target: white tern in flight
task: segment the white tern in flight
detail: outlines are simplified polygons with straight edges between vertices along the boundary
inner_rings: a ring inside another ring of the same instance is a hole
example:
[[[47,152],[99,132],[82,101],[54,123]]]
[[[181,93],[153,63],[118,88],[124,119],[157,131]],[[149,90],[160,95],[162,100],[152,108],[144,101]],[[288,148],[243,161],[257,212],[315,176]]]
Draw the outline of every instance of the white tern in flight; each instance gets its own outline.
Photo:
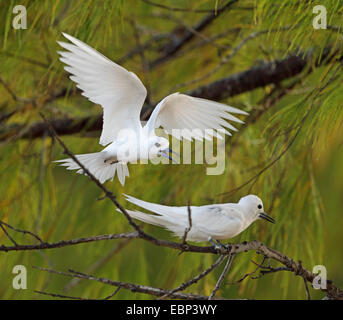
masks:
[[[70,79],[77,83],[77,87],[82,90],[82,94],[91,101],[102,106],[103,110],[103,126],[99,144],[107,146],[100,152],[79,155],[75,156],[101,183],[114,178],[116,171],[120,182],[124,186],[125,177],[130,175],[126,163],[147,160],[162,156],[172,160],[168,140],[155,134],[155,130],[161,126],[167,134],[171,134],[178,139],[197,140],[214,138],[215,132],[209,133],[208,129],[225,129],[224,133],[230,135],[226,128],[234,131],[238,130],[226,121],[228,120],[239,123],[244,122],[231,114],[247,115],[247,113],[239,109],[216,102],[177,93],[171,94],[163,99],[156,107],[152,113],[146,125],[142,127],[140,120],[140,112],[147,94],[147,90],[136,75],[113,62],[91,47],[79,40],[69,35],[62,33],[72,43],[58,42],[66,51],[60,51],[60,60],[67,65],[64,69],[71,74]],[[77,163],[70,159],[57,160],[70,170],[78,169],[77,173],[84,173]]]
[[[209,241],[213,244],[213,240],[217,240],[233,238],[247,228],[255,221],[259,219],[263,219],[275,224],[275,220],[264,212],[262,200],[255,195],[248,195],[240,199],[238,203],[233,203],[215,204],[200,206],[190,206],[191,227],[187,235],[187,240],[198,242],[205,241]],[[189,213],[188,206],[167,206],[148,202],[137,199],[131,196],[126,195],[126,200],[134,204],[152,212],[156,215],[148,214],[138,211],[126,210],[131,217],[153,225],[163,227],[171,231],[178,237],[183,238],[185,234],[185,230],[189,227]]]

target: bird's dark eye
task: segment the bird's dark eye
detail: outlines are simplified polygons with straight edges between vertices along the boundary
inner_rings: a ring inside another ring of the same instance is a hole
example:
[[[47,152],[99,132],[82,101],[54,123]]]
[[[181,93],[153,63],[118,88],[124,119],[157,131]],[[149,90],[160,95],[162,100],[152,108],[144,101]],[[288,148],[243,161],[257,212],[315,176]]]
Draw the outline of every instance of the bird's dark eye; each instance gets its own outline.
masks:
[[[262,205],[260,203],[258,206],[258,209],[262,209]]]
[[[159,143],[155,143],[155,146],[159,148],[160,146],[161,148],[161,144]]]

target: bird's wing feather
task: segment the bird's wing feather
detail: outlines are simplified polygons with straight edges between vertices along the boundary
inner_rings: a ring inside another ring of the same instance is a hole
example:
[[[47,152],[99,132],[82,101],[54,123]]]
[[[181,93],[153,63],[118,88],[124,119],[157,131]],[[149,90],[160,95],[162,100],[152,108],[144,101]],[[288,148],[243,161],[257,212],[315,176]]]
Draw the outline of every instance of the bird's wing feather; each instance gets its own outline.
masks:
[[[199,231],[209,235],[214,239],[224,239],[233,237],[241,231],[242,224],[241,213],[234,208],[235,207],[230,208],[227,204],[223,205],[219,204],[220,205],[210,205],[199,207],[196,217],[196,226]]]
[[[69,35],[62,33],[73,44],[62,42],[58,42],[66,51],[58,52],[61,56],[60,60],[67,65],[64,69],[72,74],[71,79],[77,83],[77,87],[83,91],[82,95],[86,96],[89,100],[103,107],[103,128],[100,140],[100,145],[106,145],[115,140],[120,130],[125,129],[131,129],[136,132],[141,126],[139,118],[141,108],[144,102],[147,93],[146,89],[138,77],[133,73],[116,64],[91,47],[79,40]]]
[[[207,129],[224,129],[225,134],[231,135],[227,129],[238,131],[235,127],[228,123],[227,120],[239,123],[244,122],[231,114],[242,114],[247,115],[247,113],[239,109],[216,102],[200,98],[192,97],[184,94],[174,93],[163,99],[155,108],[147,124],[149,130],[153,130],[158,127],[162,126],[167,133],[172,135],[178,139],[184,138],[188,140],[197,139],[197,140],[210,139],[216,134],[210,130],[204,131]],[[185,129],[180,132],[179,130],[172,132],[172,129]]]

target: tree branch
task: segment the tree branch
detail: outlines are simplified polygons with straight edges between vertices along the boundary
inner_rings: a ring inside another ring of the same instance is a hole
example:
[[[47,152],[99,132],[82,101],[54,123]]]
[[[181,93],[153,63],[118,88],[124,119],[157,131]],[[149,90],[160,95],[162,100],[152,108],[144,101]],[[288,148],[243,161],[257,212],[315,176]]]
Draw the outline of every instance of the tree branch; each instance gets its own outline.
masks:
[[[167,61],[174,56],[174,54],[193,39],[195,35],[195,33],[185,28],[183,35],[180,37],[171,37],[171,41],[167,44],[164,49],[164,53],[158,58],[150,63],[150,68],[153,68]],[[193,30],[198,33],[207,27],[226,10],[231,6],[239,0],[231,0],[224,5],[216,11],[210,13],[206,17],[199,21],[196,25],[192,27],[192,31]]]
[[[188,281],[182,283],[181,285],[170,291],[165,295],[160,298],[163,299],[168,297],[172,294],[176,292],[185,290],[188,287],[196,283],[201,279],[203,278],[211,272],[218,266],[220,265],[225,258],[225,255],[221,255],[210,267],[205,270],[195,277]]]
[[[301,73],[307,64],[311,59],[311,53],[303,56],[295,55],[291,55],[281,60],[277,60],[270,62],[264,62],[260,65],[239,73],[221,79],[186,93],[192,96],[218,101],[271,84],[275,84]],[[102,129],[102,115],[96,116],[89,116],[77,119],[73,118],[63,119],[53,119],[49,122],[58,135],[67,135],[80,133],[97,131]],[[31,139],[41,137],[49,130],[48,126],[46,122],[38,122],[28,127],[19,138],[27,138]],[[24,125],[20,124],[13,124],[8,126],[4,126],[0,130],[0,141],[4,141],[14,136],[23,129]],[[149,118],[154,106],[143,107],[141,120],[144,121]],[[334,55],[329,48],[322,53],[320,64],[324,60],[330,60]]]
[[[178,243],[155,238],[141,230],[139,226],[135,223],[122,206],[117,201],[114,195],[101,184],[84,166],[66,146],[58,136],[53,128],[43,115],[41,115],[46,122],[53,135],[63,148],[65,153],[71,157],[83,170],[89,177],[105,194],[123,214],[129,223],[135,230],[134,232],[116,235],[99,236],[59,242],[54,244],[50,244],[42,241],[40,237],[31,232],[17,229],[3,223],[0,224],[4,232],[13,244],[13,246],[0,245],[0,251],[12,251],[33,250],[50,249],[80,243],[102,240],[129,238],[139,238],[152,243],[157,246],[164,246],[182,251],[218,254],[225,256],[229,255],[227,266],[219,279],[215,288],[219,288],[231,263],[232,257],[239,253],[253,250],[266,257],[279,262],[291,271],[296,275],[300,276],[305,280],[312,283],[315,277],[313,273],[303,267],[301,262],[296,263],[292,259],[281,253],[264,245],[263,243],[258,241],[244,242],[240,244],[234,244],[229,247],[222,246],[218,249],[213,247],[203,247],[192,245],[185,246],[184,243]],[[29,234],[41,243],[35,245],[20,245],[9,235],[4,226],[6,226],[17,232]],[[149,288],[126,283],[113,282],[113,285],[132,290],[140,290],[140,292],[163,296],[171,291],[161,289]],[[335,299],[343,299],[343,291],[336,287],[331,280],[328,279],[326,289],[320,289],[327,293],[327,297]],[[330,78],[326,85],[318,90],[318,94],[326,87],[339,69],[337,68]],[[170,297],[186,298],[183,294],[179,294],[175,292]],[[99,281],[103,278],[96,278],[91,276],[83,275],[91,278],[89,279]],[[189,221],[191,226],[191,214],[189,208]],[[215,289],[214,291],[210,297],[214,297]],[[111,280],[104,281],[111,284]],[[203,299],[202,295],[196,298]],[[201,275],[207,275],[206,271]],[[196,295],[191,297],[195,299]],[[193,284],[190,280],[189,284]]]
[[[227,257],[227,262],[222,273],[219,278],[217,282],[208,299],[209,300],[213,300],[216,293],[219,289],[227,274],[229,270],[233,259],[234,259],[234,255],[233,254],[229,254],[228,259]]]
[[[0,250],[5,252],[14,251],[41,250],[58,248],[90,242],[128,238],[132,238],[141,239],[152,243],[157,246],[166,247],[181,251],[206,254],[220,254],[224,257],[231,254],[236,255],[243,252],[251,251],[255,251],[259,254],[261,254],[266,258],[272,259],[280,263],[288,269],[281,267],[283,271],[288,271],[292,272],[296,275],[303,277],[306,281],[311,283],[316,276],[310,271],[304,268],[300,262],[296,262],[287,256],[267,246],[261,242],[254,240],[255,241],[232,244],[229,249],[222,247],[216,249],[212,246],[198,246],[189,244],[185,247],[182,243],[179,243],[151,237],[147,238],[137,232],[129,232],[131,233],[126,233],[107,235],[101,235],[51,243],[44,242],[36,245],[17,245],[9,246],[1,245]],[[343,299],[343,291],[336,287],[331,280],[327,280],[327,289],[320,289],[327,293],[328,297],[335,299]],[[170,292],[170,290],[166,290],[161,296]],[[186,286],[190,282],[186,282]]]
[[[148,286],[125,282],[115,281],[105,278],[99,278],[92,275],[85,274],[77,271],[71,270],[67,272],[58,271],[51,269],[37,267],[33,267],[39,270],[66,276],[71,277],[84,279],[96,281],[105,284],[118,287],[129,290],[135,293],[135,292],[152,295],[156,296],[161,297],[169,293],[169,291],[164,289],[152,287]],[[207,296],[203,296],[194,294],[182,293],[175,293],[170,294],[170,298],[176,299],[191,300],[207,300]],[[59,295],[53,294],[57,297]]]
[[[216,8],[214,9],[193,9],[185,8],[173,7],[150,1],[151,0],[141,0],[144,2],[149,5],[157,7],[163,9],[175,12],[183,12],[202,13],[215,13],[217,12]]]

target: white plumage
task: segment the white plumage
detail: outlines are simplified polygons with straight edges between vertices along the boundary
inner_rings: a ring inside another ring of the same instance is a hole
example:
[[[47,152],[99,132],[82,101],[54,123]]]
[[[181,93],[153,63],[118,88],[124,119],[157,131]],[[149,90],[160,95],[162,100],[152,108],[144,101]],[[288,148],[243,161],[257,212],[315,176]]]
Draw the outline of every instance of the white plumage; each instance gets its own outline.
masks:
[[[251,223],[261,218],[274,223],[274,219],[264,213],[262,200],[258,197],[254,195],[249,195],[240,199],[239,203],[234,203],[216,204],[200,206],[191,206],[190,208],[192,225],[190,230],[187,235],[188,240],[197,242],[204,241],[211,239],[217,240],[224,239],[229,239],[234,237],[249,227]],[[125,195],[127,201],[156,214],[149,214],[138,211],[126,210],[131,217],[153,225],[163,227],[171,231],[178,237],[183,238],[185,231],[189,226],[189,215],[187,206],[176,207],[157,204],[140,200],[131,196]]]
[[[66,64],[65,70],[71,74],[70,78],[76,83],[78,88],[82,90],[82,94],[91,101],[102,106],[103,110],[103,127],[100,139],[100,144],[107,147],[101,152],[76,156],[90,172],[103,183],[108,179],[112,179],[117,171],[119,180],[123,185],[128,174],[127,163],[139,160],[151,159],[160,155],[168,157],[166,153],[169,147],[169,140],[155,135],[155,129],[161,126],[168,134],[172,134],[179,139],[212,139],[216,132],[205,132],[206,129],[225,129],[225,134],[230,134],[228,130],[237,130],[227,120],[240,123],[243,122],[232,114],[248,115],[244,111],[223,104],[178,93],[171,94],[162,100],[156,107],[146,125],[142,127],[140,120],[140,112],[147,94],[146,89],[138,77],[110,60],[83,42],[69,35],[62,33],[72,43],[58,42],[66,51],[59,51],[61,61]],[[58,160],[70,170],[78,169],[77,173],[84,173],[72,159]],[[176,131],[171,129],[181,129]]]

